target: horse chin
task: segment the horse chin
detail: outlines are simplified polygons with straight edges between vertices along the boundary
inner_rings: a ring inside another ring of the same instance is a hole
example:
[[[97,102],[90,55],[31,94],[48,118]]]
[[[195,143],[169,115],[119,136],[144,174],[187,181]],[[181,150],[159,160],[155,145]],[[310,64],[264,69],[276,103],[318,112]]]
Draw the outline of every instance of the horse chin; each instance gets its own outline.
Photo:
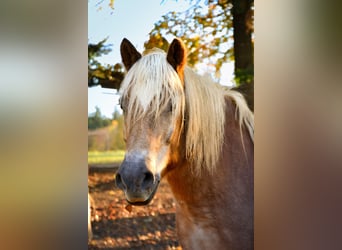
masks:
[[[149,196],[145,201],[131,201],[126,198],[127,202],[132,205],[137,206],[141,206],[148,205],[152,200],[153,199],[156,192],[158,188],[159,184],[159,181],[155,186],[153,190]]]

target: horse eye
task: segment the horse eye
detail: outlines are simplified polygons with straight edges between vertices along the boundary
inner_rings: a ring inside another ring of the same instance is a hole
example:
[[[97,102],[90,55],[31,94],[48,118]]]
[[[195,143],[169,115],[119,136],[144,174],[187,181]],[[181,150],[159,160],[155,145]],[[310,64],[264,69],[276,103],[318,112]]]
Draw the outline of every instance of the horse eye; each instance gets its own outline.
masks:
[[[170,112],[174,111],[173,110],[172,103],[170,102],[167,107],[167,111]]]
[[[119,102],[120,107],[124,112],[124,108],[122,99],[120,97]]]

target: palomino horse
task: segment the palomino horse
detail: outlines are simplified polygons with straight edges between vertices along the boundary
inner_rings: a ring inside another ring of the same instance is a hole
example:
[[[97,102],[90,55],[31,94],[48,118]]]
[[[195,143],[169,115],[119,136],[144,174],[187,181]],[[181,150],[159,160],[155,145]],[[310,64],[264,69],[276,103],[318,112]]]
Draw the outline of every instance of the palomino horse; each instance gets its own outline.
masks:
[[[121,97],[120,102],[125,116],[125,134],[127,151],[123,162],[116,175],[117,186],[124,191],[127,201],[134,205],[146,205],[152,200],[161,179],[166,177],[176,200],[176,221],[179,240],[184,249],[253,249],[253,211],[254,115],[248,108],[244,99],[240,94],[215,83],[208,77],[200,76],[186,66],[186,51],[183,42],[175,38],[166,53],[156,48],[142,56],[128,40],[124,39],[121,44],[121,54],[123,62],[128,72],[120,88]]]

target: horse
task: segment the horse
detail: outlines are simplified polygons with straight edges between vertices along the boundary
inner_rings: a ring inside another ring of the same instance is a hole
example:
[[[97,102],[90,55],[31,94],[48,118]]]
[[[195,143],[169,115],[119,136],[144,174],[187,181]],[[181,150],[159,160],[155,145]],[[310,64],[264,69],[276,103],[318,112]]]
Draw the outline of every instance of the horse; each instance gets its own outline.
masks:
[[[119,89],[120,98],[119,102],[123,111],[124,119],[124,136],[126,143],[125,157],[116,174],[115,180],[117,187],[123,190],[127,202],[133,205],[146,205],[150,203],[156,192],[161,179],[166,178],[176,201],[176,228],[179,241],[183,249],[253,249],[254,227],[253,223],[254,191],[254,115],[249,109],[243,96],[239,93],[216,83],[209,77],[200,75],[186,65],[187,55],[184,43],[176,37],[170,45],[167,53],[159,49],[153,49],[141,55],[128,39],[124,38],[120,46],[121,57],[127,73]]]

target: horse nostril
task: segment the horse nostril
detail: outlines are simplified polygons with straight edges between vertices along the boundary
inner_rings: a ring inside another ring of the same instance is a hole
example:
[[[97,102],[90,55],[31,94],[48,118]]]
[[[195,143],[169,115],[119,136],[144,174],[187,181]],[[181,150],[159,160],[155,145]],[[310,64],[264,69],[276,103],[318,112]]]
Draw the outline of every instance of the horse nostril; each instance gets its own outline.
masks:
[[[123,187],[124,189],[124,185],[120,174],[118,173],[117,173],[115,178],[116,184],[117,187],[122,189]]]
[[[152,173],[151,172],[147,172],[144,174],[144,178],[142,183],[142,187],[149,187],[152,183],[153,185],[154,179],[154,177]]]

